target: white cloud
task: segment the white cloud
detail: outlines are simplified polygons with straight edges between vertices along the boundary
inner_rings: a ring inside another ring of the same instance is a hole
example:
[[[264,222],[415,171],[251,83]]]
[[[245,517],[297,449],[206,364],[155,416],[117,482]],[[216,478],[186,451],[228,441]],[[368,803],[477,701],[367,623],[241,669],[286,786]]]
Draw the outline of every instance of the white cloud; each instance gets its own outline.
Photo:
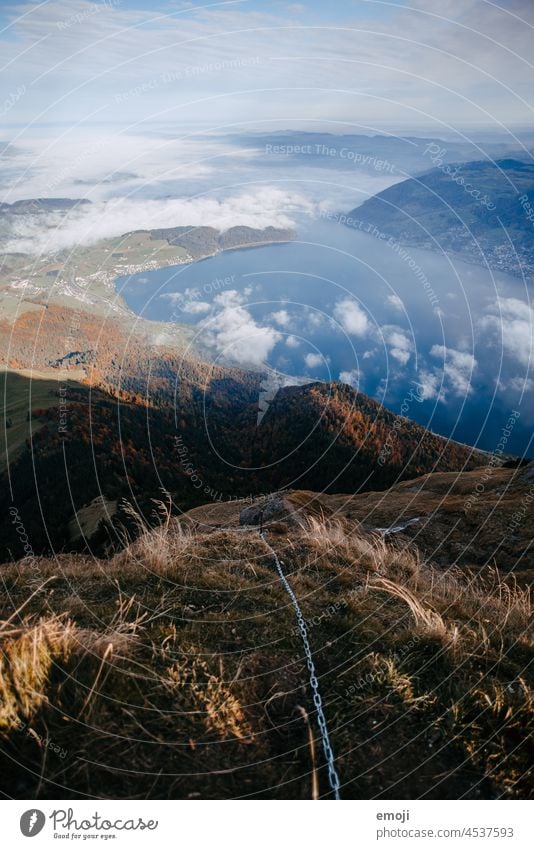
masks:
[[[397,294],[392,294],[387,297],[387,301],[392,307],[401,312],[405,311],[404,310],[404,304],[401,298]]]
[[[534,318],[533,311],[527,303],[517,298],[502,298],[490,307],[487,313],[479,322],[479,329],[489,336],[493,343],[494,347],[502,347],[507,353],[523,366],[527,366],[532,362],[534,345]]]
[[[447,388],[451,389],[453,393],[460,396],[472,394],[471,377],[478,363],[475,358],[471,353],[460,351],[440,345],[433,345],[430,351],[431,356],[438,358],[443,360],[443,372],[446,380]]]
[[[182,292],[176,292],[164,293],[159,296],[160,299],[170,301],[174,307],[182,312],[193,315],[207,313],[211,309],[211,305],[207,302],[199,300],[200,292],[198,289],[193,289],[188,287]]]
[[[219,200],[212,197],[178,199],[144,200],[121,198],[79,206],[65,216],[47,216],[44,221],[42,215],[16,217],[12,234],[4,248],[8,252],[39,254],[51,253],[79,245],[88,245],[109,237],[118,236],[134,230],[164,228],[178,226],[211,226],[221,230],[240,225],[261,228],[272,226],[290,227],[294,222],[288,213],[309,208],[309,204],[302,196],[267,186]]]
[[[407,351],[400,348],[394,347],[390,349],[390,355],[399,362],[403,366],[407,364],[410,358],[410,353]]]
[[[283,309],[272,314],[271,318],[281,327],[286,327],[290,324],[291,318],[287,310]]]
[[[425,369],[421,369],[418,374],[418,389],[420,397],[424,400],[431,400],[439,398],[443,401],[441,386],[441,381],[439,372],[431,372]]]
[[[471,383],[471,378],[478,365],[474,356],[467,352],[435,344],[430,351],[430,355],[443,361],[442,367],[424,367],[419,370],[417,378],[420,397],[424,400],[438,400],[446,404],[449,393],[461,397],[471,395],[473,391]]]
[[[534,392],[534,378],[526,378],[523,376],[514,376],[509,381],[507,385],[502,383],[499,388],[504,390],[506,389],[510,389],[517,392]]]
[[[394,325],[385,325],[380,328],[386,342],[389,346],[389,354],[403,366],[407,364],[410,358],[413,347],[412,341],[402,329]]]
[[[360,369],[355,368],[351,370],[341,371],[339,375],[339,382],[345,383],[358,390],[363,379],[363,375]]]
[[[334,315],[345,331],[351,335],[358,336],[363,336],[368,332],[369,326],[367,317],[365,313],[354,300],[345,297],[334,306]]]
[[[286,339],[285,344],[290,348],[295,348],[299,347],[300,343],[298,339],[294,336],[293,335],[289,335]]]
[[[242,296],[235,290],[228,290],[215,297],[215,313],[200,324],[202,331],[199,341],[217,352],[226,361],[247,366],[262,366],[275,346],[282,338],[281,333],[273,328],[257,324],[253,317],[242,305]]]
[[[190,314],[200,314],[204,313],[209,312],[210,308],[210,304],[206,302],[192,300],[183,304],[182,308],[183,312]]]
[[[325,363],[325,358],[321,355],[317,353],[307,353],[304,358],[305,365],[310,369],[319,367]]]
[[[85,0],[51,0],[45,3],[19,2],[6,5],[6,19],[13,25],[1,46],[7,92],[26,85],[26,92],[12,108],[10,118],[22,125],[42,112],[44,121],[80,120],[95,112],[100,120],[145,121],[151,118],[177,120],[237,123],[256,119],[286,121],[317,115],[336,121],[382,121],[412,123],[427,115],[447,124],[493,120],[508,123],[527,123],[528,107],[518,94],[532,85],[530,59],[533,12],[531,0],[514,0],[510,9],[480,0],[465,0],[441,5],[433,0],[414,0],[407,9],[401,4],[364,4],[332,3],[325,13],[308,4],[225,4],[196,8],[184,3],[167,4],[161,13],[148,2],[143,10],[127,3],[90,3]],[[295,56],[294,14],[304,5],[308,26],[298,30],[298,50]],[[410,88],[410,101],[406,103],[406,88]]]
[[[308,325],[311,330],[317,329],[323,325],[325,321],[325,316],[321,312],[311,309],[307,309],[307,319]]]

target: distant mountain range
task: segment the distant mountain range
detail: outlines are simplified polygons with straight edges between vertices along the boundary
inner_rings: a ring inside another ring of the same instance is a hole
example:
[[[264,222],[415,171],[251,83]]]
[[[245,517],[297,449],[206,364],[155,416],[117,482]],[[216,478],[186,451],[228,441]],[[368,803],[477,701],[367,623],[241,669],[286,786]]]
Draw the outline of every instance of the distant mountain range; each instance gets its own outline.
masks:
[[[451,163],[479,159],[484,156],[494,160],[512,156],[520,160],[529,154],[517,144],[480,139],[476,140],[441,139],[409,135],[348,133],[344,134],[306,131],[281,131],[269,133],[262,132],[241,134],[233,137],[238,145],[254,149],[262,154],[256,164],[270,166],[274,163],[281,166],[307,165],[338,170],[360,171],[365,173],[390,175],[397,179],[420,174],[426,172],[432,164],[431,158],[438,150],[443,163]]]
[[[473,262],[517,275],[534,278],[534,166],[514,159],[502,159],[495,162],[477,161],[451,165],[444,163],[419,177],[400,182],[377,194],[349,213],[349,225],[380,238],[390,237],[400,242],[433,250],[454,252]]]
[[[23,215],[56,212],[66,212],[78,206],[91,204],[89,200],[85,199],[55,198],[31,198],[16,201],[12,203],[0,203],[0,214],[5,215]]]

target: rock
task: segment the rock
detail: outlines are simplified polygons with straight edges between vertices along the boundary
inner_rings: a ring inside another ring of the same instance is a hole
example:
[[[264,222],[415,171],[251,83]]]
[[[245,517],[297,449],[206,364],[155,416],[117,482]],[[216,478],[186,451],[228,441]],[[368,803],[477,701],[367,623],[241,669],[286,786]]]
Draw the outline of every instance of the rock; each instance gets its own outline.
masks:
[[[241,510],[239,518],[240,525],[260,525],[261,521],[265,524],[274,519],[286,519],[290,518],[293,511],[292,507],[285,499],[283,493],[275,493]]]

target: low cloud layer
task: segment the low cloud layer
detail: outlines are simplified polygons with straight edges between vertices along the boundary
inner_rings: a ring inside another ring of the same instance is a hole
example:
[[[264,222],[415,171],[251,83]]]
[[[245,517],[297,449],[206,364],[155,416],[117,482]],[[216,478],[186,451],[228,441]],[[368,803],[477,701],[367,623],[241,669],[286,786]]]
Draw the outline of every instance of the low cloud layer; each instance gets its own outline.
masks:
[[[289,227],[294,225],[293,214],[311,212],[311,204],[302,195],[267,186],[238,193],[223,200],[210,197],[152,200],[117,198],[76,207],[67,216],[53,215],[19,216],[14,220],[11,233],[3,249],[9,252],[20,252],[32,254],[45,254],[75,247],[93,244],[103,239],[122,235],[133,230],[180,226],[211,226],[221,230],[240,225],[261,228],[270,226]]]

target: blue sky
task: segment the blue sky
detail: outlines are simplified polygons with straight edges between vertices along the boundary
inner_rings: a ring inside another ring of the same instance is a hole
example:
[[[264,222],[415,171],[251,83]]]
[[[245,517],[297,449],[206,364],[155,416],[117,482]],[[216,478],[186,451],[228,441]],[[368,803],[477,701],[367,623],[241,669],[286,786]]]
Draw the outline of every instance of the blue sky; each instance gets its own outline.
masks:
[[[50,0],[44,3],[2,3],[0,105],[4,127],[57,123],[122,123],[128,126],[170,122],[199,125],[298,126],[313,120],[329,127],[341,122],[370,126],[427,125],[443,129],[475,124],[499,127],[532,122],[533,67],[530,61],[534,19],[532,0],[510,0],[504,9],[485,0],[413,0],[409,3],[374,0],[293,3],[280,0],[197,4],[177,2],[155,3],[144,0]]]

